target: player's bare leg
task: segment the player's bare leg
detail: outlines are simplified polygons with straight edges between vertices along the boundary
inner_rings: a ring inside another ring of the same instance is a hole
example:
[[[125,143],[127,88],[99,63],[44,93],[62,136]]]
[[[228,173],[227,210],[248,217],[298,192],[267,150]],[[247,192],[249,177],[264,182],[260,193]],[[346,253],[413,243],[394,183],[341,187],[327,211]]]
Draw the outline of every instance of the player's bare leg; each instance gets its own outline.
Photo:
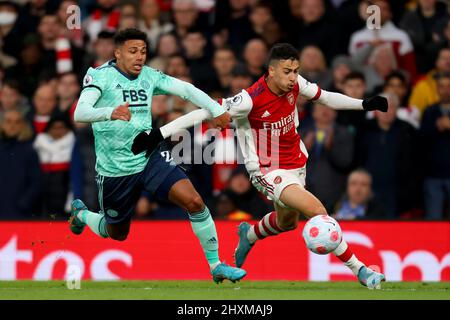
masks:
[[[311,193],[298,184],[288,185],[281,193],[280,199],[285,205],[301,213],[307,218],[311,218],[317,215],[327,214],[326,210],[320,201]],[[368,268],[361,262],[357,258],[351,250],[345,240],[343,238],[339,245],[333,252],[334,255],[344,263],[347,267],[351,269],[360,282],[371,289],[380,287],[380,282],[385,280],[384,275],[383,275]]]
[[[216,283],[221,282],[226,278],[233,282],[240,280],[246,275],[245,271],[239,268],[231,267],[220,261],[218,250],[218,238],[214,222],[212,218],[209,210],[192,184],[189,179],[181,179],[174,184],[170,189],[168,199],[172,202],[188,212],[193,231],[199,240],[209,265],[213,279]]]

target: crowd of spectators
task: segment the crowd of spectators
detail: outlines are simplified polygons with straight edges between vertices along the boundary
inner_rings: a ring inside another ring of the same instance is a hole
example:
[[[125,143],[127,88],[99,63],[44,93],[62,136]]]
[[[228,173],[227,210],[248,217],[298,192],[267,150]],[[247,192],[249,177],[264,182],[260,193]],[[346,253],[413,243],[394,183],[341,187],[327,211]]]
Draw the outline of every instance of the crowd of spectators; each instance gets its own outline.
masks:
[[[127,28],[138,28],[148,34],[148,65],[196,86],[214,98],[229,97],[248,87],[265,73],[267,53],[275,42],[289,42],[299,49],[302,76],[326,90],[340,92],[357,99],[382,93],[389,101],[389,112],[337,111],[299,97],[297,105],[300,122],[298,130],[309,152],[306,187],[322,201],[330,214],[339,219],[450,219],[450,6],[447,1],[431,0],[219,0],[0,0],[0,219],[67,219],[72,198],[81,198],[91,210],[98,210],[95,164],[94,136],[90,125],[73,122],[73,115],[86,71],[90,67],[97,67],[113,58],[115,31]],[[259,219],[272,209],[272,204],[252,186],[236,152],[236,138],[227,130],[211,139],[208,122],[191,129],[193,144],[203,150],[215,144],[217,150],[229,150],[214,153],[214,164],[185,164],[184,168],[216,218],[236,220]],[[175,96],[154,96],[152,102],[153,125],[160,126],[197,107]],[[136,206],[136,218],[173,219],[185,217],[185,213],[144,193]],[[366,21],[372,12],[366,8],[376,4],[380,10],[379,28],[367,28]]]

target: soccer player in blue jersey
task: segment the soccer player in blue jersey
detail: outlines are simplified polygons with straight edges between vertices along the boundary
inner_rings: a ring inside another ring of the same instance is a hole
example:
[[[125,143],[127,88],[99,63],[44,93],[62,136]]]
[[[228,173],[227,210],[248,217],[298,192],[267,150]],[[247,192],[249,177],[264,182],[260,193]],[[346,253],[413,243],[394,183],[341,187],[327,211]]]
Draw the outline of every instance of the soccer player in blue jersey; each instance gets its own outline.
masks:
[[[74,116],[76,122],[92,123],[95,139],[97,181],[99,193],[100,212],[91,212],[79,198],[73,201],[70,222],[70,230],[76,234],[81,234],[86,225],[95,233],[101,237],[122,241],[126,239],[129,232],[131,219],[137,202],[142,191],[146,190],[158,198],[168,200],[187,211],[193,231],[199,240],[209,264],[213,280],[217,283],[227,279],[234,282],[243,278],[246,273],[243,269],[231,267],[220,261],[218,251],[218,239],[214,222],[209,210],[183,171],[172,161],[164,157],[157,151],[148,154],[142,153],[134,155],[131,148],[134,137],[144,130],[151,130],[151,104],[153,95],[170,94],[179,96],[209,111],[214,117],[213,121],[217,127],[225,128],[230,121],[230,117],[220,105],[203,92],[190,84],[164,74],[145,65],[147,53],[147,39],[146,34],[136,29],[126,29],[115,35],[115,59],[95,69],[90,68],[83,79],[83,87]]]

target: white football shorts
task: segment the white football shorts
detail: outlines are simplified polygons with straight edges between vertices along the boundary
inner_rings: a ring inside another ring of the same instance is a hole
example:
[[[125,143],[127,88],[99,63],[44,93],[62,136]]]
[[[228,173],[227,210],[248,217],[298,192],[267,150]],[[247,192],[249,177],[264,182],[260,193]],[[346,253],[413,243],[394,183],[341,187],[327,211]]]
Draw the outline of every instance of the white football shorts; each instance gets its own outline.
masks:
[[[264,175],[260,174],[261,175],[256,174],[251,177],[251,181],[257,190],[261,192],[270,200],[275,202],[282,207],[287,208],[287,206],[281,202],[280,197],[283,190],[289,185],[296,184],[304,189],[306,177],[306,166],[301,168],[288,170],[286,169],[277,169],[270,172]]]

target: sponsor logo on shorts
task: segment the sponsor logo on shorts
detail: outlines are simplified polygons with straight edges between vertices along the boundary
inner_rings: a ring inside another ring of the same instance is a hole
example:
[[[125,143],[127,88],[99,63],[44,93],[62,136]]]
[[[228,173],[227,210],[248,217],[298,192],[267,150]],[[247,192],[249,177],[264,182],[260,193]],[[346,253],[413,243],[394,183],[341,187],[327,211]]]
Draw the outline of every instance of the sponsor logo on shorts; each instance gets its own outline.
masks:
[[[282,178],[280,176],[276,176],[278,177],[275,177],[274,182],[276,184],[278,184],[282,182]]]

